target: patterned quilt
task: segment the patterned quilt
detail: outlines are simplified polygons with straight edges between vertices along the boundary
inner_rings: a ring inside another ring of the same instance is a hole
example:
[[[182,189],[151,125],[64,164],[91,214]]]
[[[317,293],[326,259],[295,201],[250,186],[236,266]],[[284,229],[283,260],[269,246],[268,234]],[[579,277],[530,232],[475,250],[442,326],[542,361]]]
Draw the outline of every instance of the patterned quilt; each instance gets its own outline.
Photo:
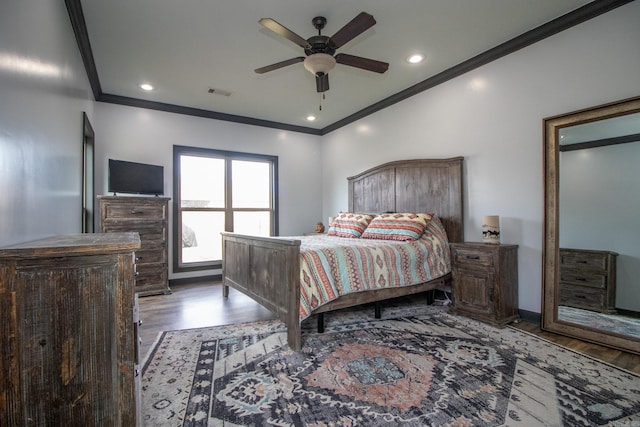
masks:
[[[417,240],[404,242],[355,238],[346,238],[323,235],[301,236],[300,263],[301,293],[300,316],[301,321],[308,317],[311,311],[345,294],[376,289],[409,286],[423,283],[445,275],[451,271],[451,265],[448,241],[444,228],[438,218],[434,216],[427,226],[423,235]]]

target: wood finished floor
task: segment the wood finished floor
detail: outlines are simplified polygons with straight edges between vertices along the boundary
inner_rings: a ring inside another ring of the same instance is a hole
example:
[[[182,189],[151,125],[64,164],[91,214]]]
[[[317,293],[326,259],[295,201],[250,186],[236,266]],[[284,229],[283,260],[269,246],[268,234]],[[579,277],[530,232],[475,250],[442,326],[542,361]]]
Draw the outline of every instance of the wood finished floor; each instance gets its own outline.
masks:
[[[230,289],[229,299],[223,299],[221,283],[211,283],[173,286],[173,294],[143,297],[139,299],[140,319],[142,323],[140,328],[141,346],[140,353],[143,357],[150,350],[159,334],[163,331],[205,327],[273,319],[275,318],[272,313],[241,293]],[[633,372],[640,374],[640,356],[540,330],[539,325],[528,322],[521,322],[513,326],[573,350]]]

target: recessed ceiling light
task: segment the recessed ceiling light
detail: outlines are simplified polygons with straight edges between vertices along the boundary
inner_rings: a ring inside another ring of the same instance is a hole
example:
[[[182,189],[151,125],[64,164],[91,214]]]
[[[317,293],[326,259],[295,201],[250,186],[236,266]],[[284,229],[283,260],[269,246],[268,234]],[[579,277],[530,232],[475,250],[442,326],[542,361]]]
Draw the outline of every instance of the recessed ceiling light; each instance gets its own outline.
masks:
[[[306,120],[309,121],[315,121],[316,119],[316,117],[312,115],[310,115],[306,117]]]
[[[139,85],[140,88],[146,91],[150,91],[154,89],[154,88],[151,84],[147,83],[143,83]]]
[[[424,55],[420,54],[412,54],[411,56],[407,57],[407,61],[410,63],[415,64],[422,62],[424,59]]]

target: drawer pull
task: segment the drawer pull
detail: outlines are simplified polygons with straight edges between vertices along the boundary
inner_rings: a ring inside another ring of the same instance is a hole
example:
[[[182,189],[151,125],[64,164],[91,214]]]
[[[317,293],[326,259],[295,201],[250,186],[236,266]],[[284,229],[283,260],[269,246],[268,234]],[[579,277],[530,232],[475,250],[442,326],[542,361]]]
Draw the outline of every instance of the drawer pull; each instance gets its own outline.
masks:
[[[473,260],[479,260],[480,258],[480,256],[474,256],[468,255],[467,254],[466,259]]]
[[[136,209],[133,210],[132,209],[130,213],[134,215],[142,214],[145,212],[138,210],[134,210]]]
[[[587,281],[587,279],[583,277],[576,277],[575,280],[585,282]]]

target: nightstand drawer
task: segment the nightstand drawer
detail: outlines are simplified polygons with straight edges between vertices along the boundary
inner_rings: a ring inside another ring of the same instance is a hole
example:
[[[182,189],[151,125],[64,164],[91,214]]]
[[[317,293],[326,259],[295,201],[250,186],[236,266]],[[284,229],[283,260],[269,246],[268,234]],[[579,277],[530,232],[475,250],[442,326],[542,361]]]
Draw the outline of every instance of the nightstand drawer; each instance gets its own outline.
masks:
[[[461,269],[481,269],[485,270],[492,269],[494,256],[491,252],[462,248],[453,248],[453,265]]]

